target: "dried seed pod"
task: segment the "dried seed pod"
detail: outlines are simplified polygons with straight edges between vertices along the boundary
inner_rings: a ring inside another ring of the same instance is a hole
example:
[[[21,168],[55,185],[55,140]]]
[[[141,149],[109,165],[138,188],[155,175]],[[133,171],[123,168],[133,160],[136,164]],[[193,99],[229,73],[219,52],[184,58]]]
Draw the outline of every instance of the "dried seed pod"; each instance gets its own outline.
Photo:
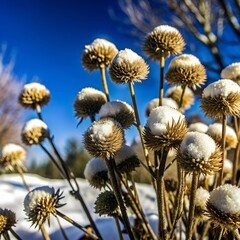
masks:
[[[197,123],[193,123],[189,125],[189,131],[195,131],[199,132],[206,133],[208,129],[208,125],[205,124],[201,122],[195,122]]]
[[[196,190],[196,194],[195,211],[195,216],[201,219],[202,220],[206,220],[206,216],[204,214],[206,210],[206,205],[208,198],[209,200],[210,193],[205,189],[201,187]]]
[[[0,237],[6,233],[10,230],[11,230],[11,228],[15,226],[16,222],[16,217],[15,213],[8,209],[4,209],[0,208]]]
[[[221,72],[221,78],[226,79],[230,79],[239,84],[240,82],[240,62],[235,62],[237,63],[233,63],[224,68]]]

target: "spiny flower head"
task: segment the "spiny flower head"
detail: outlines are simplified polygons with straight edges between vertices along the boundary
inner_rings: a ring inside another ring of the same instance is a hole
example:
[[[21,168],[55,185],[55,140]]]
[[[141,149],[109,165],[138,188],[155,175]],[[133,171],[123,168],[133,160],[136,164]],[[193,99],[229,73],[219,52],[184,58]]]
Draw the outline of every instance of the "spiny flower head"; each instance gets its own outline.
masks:
[[[118,52],[118,50],[114,44],[104,39],[97,38],[90,45],[86,45],[82,55],[82,65],[90,72],[91,72],[96,69],[98,69],[102,67],[108,67]]]
[[[143,58],[136,53],[131,50],[132,49],[125,49],[120,51],[114,59],[111,65],[110,64],[109,73],[111,78],[114,83],[120,84],[129,83],[134,81],[141,82],[141,79],[142,80],[146,79],[149,72],[149,67],[145,62]]]
[[[113,102],[108,102],[103,105],[102,106],[99,112],[99,117],[100,119],[105,118],[112,118],[116,121],[120,123],[120,124],[124,129],[128,128],[133,125],[135,118],[134,111],[132,107],[128,104],[126,102],[120,101],[111,101]]]
[[[237,63],[233,63],[224,68],[221,73],[221,78],[226,79],[230,79],[239,84],[240,82],[240,62],[235,62]]]
[[[236,116],[240,116],[240,86],[236,83],[231,80],[227,79],[221,79],[208,85],[204,90],[202,96],[201,106],[203,111],[205,112],[207,116],[217,118],[222,118],[223,115],[227,116],[228,115]]]
[[[47,220],[49,225],[50,223],[50,216],[52,213],[55,217],[56,215],[56,210],[66,204],[60,204],[59,201],[63,198],[59,188],[56,192],[53,187],[43,186],[42,187],[38,187],[29,192],[26,196],[24,200],[24,210],[27,216],[29,221],[32,222],[32,225],[38,226],[40,228],[43,223]]]
[[[162,56],[165,58],[170,56],[171,55],[180,54],[183,50],[185,46],[185,42],[182,36],[179,31],[175,28],[167,25],[161,25],[159,26],[154,28],[154,30],[147,35],[143,44],[143,50],[149,57],[151,59],[159,61]]]
[[[175,84],[183,86],[193,87],[195,89],[197,85],[198,87],[203,84],[205,83],[206,77],[206,72],[205,68],[201,63],[198,58],[190,54],[182,54],[182,55],[175,57],[170,63],[165,77],[167,81],[171,84]]]
[[[208,129],[208,125],[205,124],[201,122],[195,122],[197,123],[193,123],[189,125],[189,131],[195,131],[199,132],[206,133]]]
[[[0,164],[4,169],[13,171],[13,170],[17,168],[24,169],[23,161],[24,162],[26,158],[26,152],[24,148],[19,145],[11,143],[7,144],[2,148],[1,154],[0,163]]]
[[[198,132],[188,132],[184,137],[181,144],[176,158],[180,165],[185,171],[190,172],[194,171],[205,174],[212,174],[215,172],[220,170],[222,165],[221,161],[221,155],[222,153],[219,148],[211,137],[206,134]]]
[[[89,160],[85,167],[84,171],[84,175],[86,179],[87,179],[91,186],[95,187],[100,189],[106,186],[107,181],[109,180],[108,176],[108,172],[107,167],[103,159],[99,158],[91,158],[93,159]]]
[[[206,217],[203,215],[206,210],[206,205],[208,198],[209,200],[210,193],[205,189],[201,187],[199,187],[196,191],[196,196],[195,209],[195,213],[196,217],[198,217],[202,219],[203,219]]]
[[[20,94],[18,100],[21,105],[26,108],[36,109],[37,105],[40,106],[42,106],[47,105],[50,99],[50,93],[48,89],[43,85],[39,83],[35,82],[27,84],[26,84]]]
[[[89,87],[85,88],[83,88],[78,94],[75,100],[74,104],[75,116],[78,118],[94,117],[99,111],[102,105],[106,103],[107,101],[106,95],[102,92],[96,89]]]
[[[47,126],[42,120],[38,119],[31,119],[33,120],[29,120],[23,127],[21,135],[23,143],[27,145],[39,144],[43,142],[45,138],[47,138],[49,135],[48,127]]]
[[[0,237],[6,233],[10,230],[11,230],[11,228],[15,226],[16,222],[16,217],[15,213],[8,209],[4,209],[0,208]]]

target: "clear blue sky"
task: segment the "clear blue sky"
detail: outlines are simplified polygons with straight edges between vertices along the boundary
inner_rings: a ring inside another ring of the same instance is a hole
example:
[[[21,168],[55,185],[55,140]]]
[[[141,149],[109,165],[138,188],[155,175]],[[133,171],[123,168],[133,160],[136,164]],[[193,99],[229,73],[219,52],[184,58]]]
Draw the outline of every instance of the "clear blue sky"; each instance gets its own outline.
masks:
[[[108,13],[109,7],[119,11],[117,1],[105,0],[98,1],[62,0],[51,1],[49,0],[0,0],[0,44],[7,44],[7,52],[15,57],[15,65],[14,72],[19,77],[26,77],[26,83],[31,82],[33,78],[38,77],[40,82],[48,87],[51,93],[51,101],[49,105],[43,109],[43,115],[46,122],[54,135],[58,145],[62,148],[68,138],[75,136],[80,139],[83,133],[89,125],[91,121],[86,121],[76,129],[77,120],[74,118],[73,103],[78,91],[85,87],[91,86],[96,88],[102,90],[100,75],[99,71],[89,74],[81,65],[81,54],[86,44],[90,44],[95,38],[105,38],[115,44],[119,50],[126,48],[130,48],[142,55],[140,46],[136,45],[134,40],[124,35],[119,32],[117,23],[112,20]],[[152,63],[149,79],[140,84],[135,84],[136,94],[141,113],[142,125],[145,124],[144,112],[147,102],[153,98],[157,97],[158,91],[158,69],[156,64]],[[127,86],[118,86],[112,83],[109,80],[110,94],[112,100],[119,99],[131,103],[129,92]],[[127,135],[130,140],[136,132],[131,130]],[[32,112],[28,111],[27,120],[35,116]]]

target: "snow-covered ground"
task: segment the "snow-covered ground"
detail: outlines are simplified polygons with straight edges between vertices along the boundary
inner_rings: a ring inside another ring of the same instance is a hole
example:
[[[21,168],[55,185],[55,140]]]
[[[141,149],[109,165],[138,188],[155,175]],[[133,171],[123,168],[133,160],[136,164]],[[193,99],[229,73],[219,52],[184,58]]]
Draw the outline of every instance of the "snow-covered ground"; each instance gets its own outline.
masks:
[[[0,207],[9,209],[16,213],[17,223],[14,229],[23,240],[34,239],[35,240],[42,239],[41,232],[31,227],[31,223],[26,220],[26,216],[23,210],[23,202],[27,192],[22,183],[20,176],[16,174],[0,175]],[[63,192],[64,197],[61,201],[61,203],[68,203],[60,209],[60,211],[73,219],[80,224],[85,226],[89,223],[78,201],[73,198],[69,193],[69,188],[67,184],[64,180],[51,180],[35,175],[26,174],[25,178],[31,189],[40,186],[45,186],[47,185],[56,189],[60,188]],[[94,203],[99,192],[99,190],[94,189],[83,179],[78,179],[79,184],[81,189],[81,193],[95,220],[104,240],[117,240],[118,238],[117,230],[113,219],[109,217],[100,217],[94,213]],[[137,185],[141,203],[144,209],[154,230],[156,230],[157,224],[157,211],[154,191],[150,185]],[[83,234],[78,228],[74,227],[61,218],[61,223],[69,239],[76,240],[80,238]],[[50,227],[46,224],[45,225],[47,231],[51,238],[52,239],[59,240],[63,239],[56,219],[52,215]]]

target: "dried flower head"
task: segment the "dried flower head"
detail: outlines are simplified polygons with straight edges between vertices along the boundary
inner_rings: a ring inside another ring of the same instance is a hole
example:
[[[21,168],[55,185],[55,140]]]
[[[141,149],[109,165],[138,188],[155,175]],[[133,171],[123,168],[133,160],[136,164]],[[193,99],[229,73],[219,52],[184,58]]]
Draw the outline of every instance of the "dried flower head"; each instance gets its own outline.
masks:
[[[123,145],[121,149],[116,152],[115,157],[114,157],[117,168],[117,170],[121,173],[128,173],[133,171],[138,167],[140,166],[140,162],[135,152],[130,146],[124,145]]]
[[[192,104],[193,104],[194,100],[194,94],[192,90],[190,88],[186,87],[183,98],[181,110],[185,110],[189,109]],[[173,99],[179,104],[181,99],[182,91],[182,87],[180,86],[176,86],[169,88],[166,93],[166,96]]]
[[[221,78],[226,79],[230,79],[239,84],[240,82],[240,62],[235,62],[237,63],[233,63],[224,68],[221,73]]]
[[[167,25],[161,25],[159,26],[154,28],[154,30],[147,35],[143,44],[143,50],[149,57],[151,59],[159,61],[162,56],[165,58],[169,57],[171,55],[180,54],[183,50],[185,46],[185,42],[182,36],[179,31],[175,28]]]
[[[114,157],[115,153],[121,148],[123,143],[124,143],[124,133],[122,128],[119,123],[115,121],[112,119],[104,119],[106,118],[93,122],[92,124],[85,133],[84,136],[84,142],[85,146],[89,153],[95,157],[99,157],[105,160],[109,160],[109,159]]]
[[[56,215],[56,209],[61,207],[66,204],[60,204],[59,201],[63,198],[62,195],[62,191],[61,193],[59,188],[56,192],[53,187],[43,186],[42,187],[38,187],[29,192],[26,196],[24,200],[24,210],[27,216],[29,221],[32,222],[32,225],[38,226],[40,228],[43,223],[47,220],[49,225],[50,225],[50,216],[52,213],[55,217]]]
[[[8,209],[4,209],[0,208],[0,237],[6,233],[10,230],[11,230],[11,228],[15,226],[16,222],[16,217],[15,213]]]
[[[215,189],[211,192],[210,191],[210,196],[208,200],[206,205],[210,219],[214,223],[221,226],[225,228],[231,229],[240,228],[240,197],[239,199],[240,193],[240,188],[237,188],[239,187],[228,184],[224,184]]]
[[[208,129],[208,125],[205,124],[201,122],[195,122],[197,123],[193,123],[189,125],[189,131],[195,131],[199,132],[206,133]]]
[[[198,132],[188,132],[184,137],[177,154],[176,158],[178,162],[183,169],[188,172],[197,172],[205,174],[212,174],[215,172],[220,170],[222,166],[222,153],[220,149],[212,138],[206,134]]]
[[[130,105],[125,102],[121,101],[111,101],[113,102],[108,102],[104,104],[101,108],[99,112],[99,117],[100,119],[105,118],[112,118],[116,121],[120,123],[120,124],[124,129],[128,128],[133,125],[135,118],[134,110],[133,109]]]
[[[146,124],[143,130],[143,136],[146,146],[151,149],[157,151],[164,147],[170,148],[175,147],[180,143],[184,136],[187,131],[187,127],[186,120],[184,115],[178,111],[172,108],[165,106],[161,106],[152,110],[150,114]]]
[[[233,162],[232,161],[228,159],[224,159],[224,163],[223,174],[223,178],[226,180],[230,180],[232,177],[233,166]]]
[[[109,69],[109,73],[112,80],[114,82],[118,84],[122,84],[131,82],[135,81],[140,82],[145,79],[146,79],[149,72],[149,67],[146,63],[143,58],[134,52],[130,49],[125,49],[120,51],[114,59]]]
[[[96,188],[100,189],[105,187],[108,180],[109,180],[107,167],[103,159],[99,158],[91,158],[93,159],[89,160],[85,167],[84,171],[84,175],[90,184],[92,186]]]
[[[152,109],[153,109],[159,106],[159,98],[155,98],[149,102],[145,111],[145,115],[148,117]],[[162,101],[162,106],[166,106],[176,109],[178,109],[178,105],[175,100],[174,100],[171,98],[163,98]]]
[[[226,143],[225,144],[225,148],[228,150],[236,147],[238,141],[237,136],[235,131],[232,127],[228,126],[226,126],[226,135],[225,139]],[[207,133],[210,136],[220,145],[222,141],[222,124],[220,123],[216,123],[209,125]]]
[[[227,79],[221,79],[207,86],[204,90],[202,96],[201,106],[202,110],[206,113],[207,116],[217,118],[222,118],[223,115],[227,116],[228,115],[236,116],[240,116],[240,86],[236,83],[231,80]]]
[[[100,91],[96,89],[89,87],[81,90],[78,94],[75,100],[74,105],[75,115],[77,118],[81,118],[83,119],[89,117],[94,117],[99,111],[102,105],[106,103],[107,101],[106,95]]]
[[[7,144],[2,148],[0,162],[0,166],[7,170],[11,170],[12,171],[16,169],[17,168],[19,168],[23,170],[24,168],[23,162],[25,161],[26,157],[26,152],[24,148],[18,145],[12,143],[8,143],[10,144]]]
[[[114,44],[104,39],[100,39],[98,38],[93,41],[90,45],[86,45],[82,55],[82,65],[90,72],[91,72],[96,69],[98,69],[102,67],[108,67],[118,52],[118,50]]]
[[[210,195],[210,193],[205,189],[201,187],[196,190],[196,194],[195,211],[195,216],[203,220],[204,220],[205,216],[203,215],[206,210],[206,204],[208,199]]]
[[[38,119],[31,119],[33,120],[29,120],[23,127],[21,135],[23,143],[27,145],[39,144],[43,142],[45,138],[49,137],[49,133],[47,125],[42,121]]]
[[[201,63],[198,58],[190,54],[182,54],[182,55],[175,57],[170,63],[167,71],[165,77],[167,81],[171,84],[175,84],[183,86],[193,87],[195,90],[196,86],[200,87],[200,85],[204,84],[206,79],[206,72],[205,68]]]
[[[105,215],[109,216],[113,216],[117,214],[118,214],[118,203],[113,191],[106,191],[99,194],[95,203],[95,212],[99,214],[100,216]]]
[[[18,101],[23,107],[32,109],[36,109],[37,106],[42,106],[47,105],[50,99],[50,93],[48,89],[43,85],[39,83],[35,82],[32,83],[24,85],[24,87],[19,96]]]

